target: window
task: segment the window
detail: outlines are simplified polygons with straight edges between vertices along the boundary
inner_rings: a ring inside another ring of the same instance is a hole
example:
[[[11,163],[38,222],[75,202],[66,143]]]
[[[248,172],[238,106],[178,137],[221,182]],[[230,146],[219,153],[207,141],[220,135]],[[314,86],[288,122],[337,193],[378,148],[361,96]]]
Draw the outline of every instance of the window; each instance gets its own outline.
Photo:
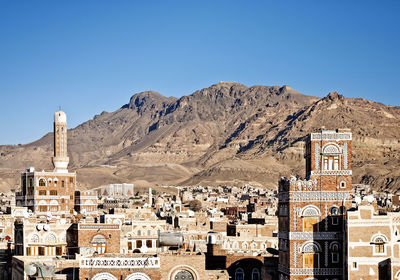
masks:
[[[128,242],[128,250],[132,250],[132,242]]]
[[[26,250],[27,257],[28,256],[32,255],[31,254],[31,247],[27,247]]]
[[[262,279],[260,277],[260,273],[258,269],[257,268],[253,268],[251,276],[251,280],[258,280]]]
[[[64,187],[65,187],[65,181],[63,179],[61,182],[61,186]]]
[[[303,267],[306,268],[318,268],[319,266],[319,256],[318,252],[322,251],[318,243],[314,242],[307,242],[303,247],[302,251],[303,255]]]
[[[138,236],[141,236],[141,230],[138,230],[137,233]]]
[[[39,236],[37,234],[33,234],[30,238],[29,242],[32,243],[38,243],[39,241]]]
[[[46,182],[45,179],[40,179],[39,182],[39,186],[46,186]]]
[[[383,255],[385,254],[385,244],[387,240],[387,238],[386,237],[382,235],[377,235],[379,236],[374,237],[372,241],[372,243],[374,247],[374,254]]]
[[[339,215],[339,208],[335,206],[334,206],[330,208],[330,211],[331,215]]]
[[[72,176],[70,179],[70,183],[74,183],[74,178]]]
[[[346,182],[342,181],[340,184],[341,189],[342,188],[345,188],[346,186]]]
[[[318,254],[312,254],[314,253],[308,254],[308,253],[303,255],[304,261],[304,268],[314,268],[318,267]]]
[[[237,268],[235,272],[235,278],[233,279],[238,280],[244,280],[244,270],[241,268]]]
[[[61,200],[61,203],[65,203],[65,199],[63,197]]]
[[[332,264],[333,263],[338,263],[339,261],[339,244],[335,242],[336,243],[332,243],[330,247],[331,251]]]
[[[142,240],[136,240],[136,248],[141,248],[142,246]]]
[[[332,221],[332,225],[338,225],[339,224],[339,220],[338,217],[331,217]]]
[[[339,156],[334,156],[328,155],[330,156],[324,156],[323,158],[324,170],[339,170]]]
[[[46,195],[47,193],[47,191],[45,190],[39,190],[39,195]]]
[[[56,248],[56,255],[59,255],[57,256],[62,255],[62,248],[63,247],[59,246],[57,247]]]
[[[44,256],[45,254],[45,248],[43,247],[38,247],[38,255],[40,256]]]
[[[57,195],[57,190],[50,190],[50,195]]]
[[[146,240],[146,247],[148,248],[152,248],[152,240]]]
[[[352,265],[352,270],[358,270],[358,266],[357,262],[353,262]]]
[[[105,237],[103,235],[99,234],[99,235],[94,236],[91,242],[93,246],[98,254],[101,254],[106,252],[106,245],[107,241]]]
[[[39,212],[47,212],[48,207],[46,206],[39,206]]]
[[[384,243],[379,243],[375,244],[375,252],[378,253],[384,253]]]
[[[316,227],[318,222],[318,218],[304,218],[303,222],[304,232],[312,232],[317,231]]]

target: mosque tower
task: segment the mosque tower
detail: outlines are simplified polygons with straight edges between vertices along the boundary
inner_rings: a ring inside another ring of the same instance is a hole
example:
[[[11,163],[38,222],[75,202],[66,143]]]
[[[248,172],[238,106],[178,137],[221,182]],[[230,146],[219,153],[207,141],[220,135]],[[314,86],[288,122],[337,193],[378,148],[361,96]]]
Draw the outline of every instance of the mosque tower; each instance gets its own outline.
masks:
[[[54,167],[54,172],[68,173],[67,166],[68,168],[69,158],[67,152],[67,126],[66,115],[63,111],[59,110],[54,115],[54,155],[52,159]]]

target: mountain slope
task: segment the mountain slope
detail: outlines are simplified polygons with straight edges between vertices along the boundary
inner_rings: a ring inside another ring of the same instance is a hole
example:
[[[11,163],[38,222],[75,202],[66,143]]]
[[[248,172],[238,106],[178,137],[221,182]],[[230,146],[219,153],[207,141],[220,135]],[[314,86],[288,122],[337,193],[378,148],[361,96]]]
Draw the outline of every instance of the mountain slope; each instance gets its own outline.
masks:
[[[90,120],[68,131],[70,163],[70,170],[77,170],[79,183],[85,188],[113,182],[132,182],[138,185],[193,184],[240,184],[249,182],[256,184],[274,187],[280,175],[304,174],[303,143],[304,136],[323,127],[330,129],[346,127],[353,130],[354,182],[371,183],[374,187],[395,190],[400,187],[399,183],[400,119],[400,107],[388,106],[367,100],[346,98],[334,92],[322,99],[301,94],[287,86],[255,86],[249,87],[235,82],[221,82],[178,99],[165,97],[158,93],[149,91],[133,95],[128,103],[112,113],[104,112]],[[52,137],[51,133],[30,144],[18,146],[0,146],[0,188],[4,190],[14,188],[18,184],[19,172],[30,166],[34,166],[38,169],[51,169]]]

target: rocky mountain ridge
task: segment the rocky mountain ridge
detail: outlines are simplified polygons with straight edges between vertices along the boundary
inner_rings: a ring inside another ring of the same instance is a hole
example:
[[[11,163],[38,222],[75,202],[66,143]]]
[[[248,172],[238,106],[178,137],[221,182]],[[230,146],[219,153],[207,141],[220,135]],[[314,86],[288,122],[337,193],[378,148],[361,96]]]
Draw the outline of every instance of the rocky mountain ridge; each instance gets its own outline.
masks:
[[[113,182],[133,182],[138,186],[180,184],[227,184],[231,185],[249,183],[275,188],[279,176],[294,174],[304,175],[303,140],[308,133],[321,129],[351,128],[353,133],[354,183],[372,184],[375,188],[396,191],[400,186],[399,156],[400,148],[400,107],[385,105],[368,100],[347,98],[337,93],[331,93],[323,98],[304,95],[287,86],[247,86],[232,82],[222,82],[180,98],[166,97],[151,90],[133,95],[129,102],[114,112],[104,112],[90,120],[68,131],[68,145],[70,160],[70,170],[76,170],[81,186],[89,188]],[[0,146],[0,189],[8,190],[18,186],[19,172],[30,166],[34,166],[38,169],[51,169],[52,137],[50,133],[36,141],[22,146]]]

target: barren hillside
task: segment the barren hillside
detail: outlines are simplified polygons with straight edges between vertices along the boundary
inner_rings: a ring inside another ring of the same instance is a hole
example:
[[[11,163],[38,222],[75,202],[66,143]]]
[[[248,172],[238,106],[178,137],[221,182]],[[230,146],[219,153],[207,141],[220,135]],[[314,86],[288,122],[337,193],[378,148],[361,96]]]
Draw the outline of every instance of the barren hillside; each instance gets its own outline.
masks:
[[[249,87],[234,82],[221,82],[178,99],[165,97],[153,91],[144,92],[133,95],[128,103],[112,113],[104,112],[90,120],[68,131],[69,142],[70,170],[76,170],[81,186],[89,188],[112,182],[132,182],[139,185],[198,184],[240,184],[249,182],[260,185],[274,187],[280,175],[304,174],[303,145],[302,141],[305,135],[320,129],[351,128],[353,132],[354,183],[361,182],[371,184],[375,187],[397,191],[400,187],[400,107],[388,106],[367,100],[346,98],[334,92],[322,99],[301,94],[287,86],[280,87],[256,86]],[[0,189],[4,191],[14,188],[19,184],[19,173],[29,166],[34,166],[38,169],[51,169],[52,137],[50,133],[30,144],[15,146],[0,146]]]

